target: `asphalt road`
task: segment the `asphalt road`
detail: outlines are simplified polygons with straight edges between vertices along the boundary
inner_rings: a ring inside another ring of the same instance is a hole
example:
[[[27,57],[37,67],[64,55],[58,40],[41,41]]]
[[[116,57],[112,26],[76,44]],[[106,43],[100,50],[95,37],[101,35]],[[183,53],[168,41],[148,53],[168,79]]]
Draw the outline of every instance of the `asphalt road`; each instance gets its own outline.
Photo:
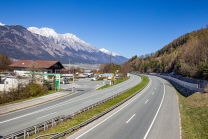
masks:
[[[166,80],[156,77],[150,76],[150,84],[141,92],[133,98],[126,103],[109,113],[103,117],[84,127],[72,135],[66,139],[180,139],[180,125],[178,104],[177,99],[177,95],[173,87]]]
[[[77,92],[73,94],[61,99],[44,104],[18,111],[3,115],[0,116],[0,135],[4,136],[21,130],[45,121],[61,115],[68,115],[77,111],[87,106],[109,97],[122,91],[131,88],[137,84],[141,81],[141,77],[132,74],[130,79],[124,82],[106,89],[98,90],[94,90],[96,87],[102,84],[102,82],[94,82],[96,81],[90,82],[91,81],[82,80],[73,84],[73,87],[76,87]],[[70,89],[72,86],[70,86],[69,91]]]

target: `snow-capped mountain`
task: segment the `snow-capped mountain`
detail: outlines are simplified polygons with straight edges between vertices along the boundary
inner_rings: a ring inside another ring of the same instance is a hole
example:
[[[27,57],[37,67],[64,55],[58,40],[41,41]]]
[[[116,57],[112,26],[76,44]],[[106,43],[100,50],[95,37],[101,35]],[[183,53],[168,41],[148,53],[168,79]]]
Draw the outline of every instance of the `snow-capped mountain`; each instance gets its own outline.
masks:
[[[106,48],[102,48],[98,50],[100,50],[100,51],[109,55],[115,56],[119,56],[120,55],[114,52],[111,52],[105,49]]]
[[[0,26],[4,26],[6,24],[2,24],[0,21]]]
[[[36,27],[29,27],[28,30],[32,32],[33,33],[34,33],[53,39],[53,41],[59,45],[64,49],[67,47],[71,48],[69,49],[74,49],[76,51],[82,50],[83,51],[94,52],[98,52],[99,50],[91,45],[83,41],[74,35],[69,33],[64,34],[60,34],[56,33],[53,29],[49,28],[40,28],[40,29]]]
[[[74,35],[69,33],[63,34],[59,34],[55,32],[55,30],[48,28],[41,28],[39,29],[35,27],[30,27],[27,29],[20,25],[14,25],[10,26],[0,23],[0,52],[14,59],[21,59],[44,60],[60,60],[63,64],[68,62],[75,63],[96,63],[98,64],[109,63],[109,53],[111,54],[108,50],[102,49],[100,50],[90,44],[85,42]],[[127,61],[128,59],[122,56],[117,55],[116,53],[112,53],[112,58],[112,62],[117,64],[121,64]]]

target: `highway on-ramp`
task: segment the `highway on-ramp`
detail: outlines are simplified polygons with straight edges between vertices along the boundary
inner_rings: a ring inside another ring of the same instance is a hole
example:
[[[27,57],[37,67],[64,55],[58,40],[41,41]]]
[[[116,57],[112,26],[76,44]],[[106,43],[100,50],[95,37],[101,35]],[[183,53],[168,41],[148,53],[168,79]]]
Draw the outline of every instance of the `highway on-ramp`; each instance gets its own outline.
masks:
[[[141,82],[141,78],[138,76],[134,75],[130,75],[130,79],[124,82],[105,89],[99,90],[95,90],[92,86],[87,88],[86,83],[82,84],[76,87],[81,91],[76,91],[76,93],[55,101],[28,108],[23,110],[17,111],[3,115],[0,116],[0,135],[4,136],[21,130],[56,117],[62,115],[68,115],[73,113],[85,107],[95,103],[99,101],[121,92],[125,90],[129,89],[138,84]]]
[[[128,101],[124,104],[102,117],[88,125],[84,127],[66,139],[180,139],[180,120],[178,104],[177,97],[175,90],[170,83],[165,80],[158,77],[150,76],[149,75],[150,81],[147,87],[137,95]]]

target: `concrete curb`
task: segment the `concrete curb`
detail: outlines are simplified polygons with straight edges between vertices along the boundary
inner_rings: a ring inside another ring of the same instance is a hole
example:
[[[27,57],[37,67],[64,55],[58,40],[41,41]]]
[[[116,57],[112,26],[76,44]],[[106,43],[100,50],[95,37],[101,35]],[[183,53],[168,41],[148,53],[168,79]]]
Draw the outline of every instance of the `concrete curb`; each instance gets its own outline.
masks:
[[[33,99],[21,102],[16,103],[3,106],[0,106],[0,115],[1,115],[11,112],[19,110],[30,107],[40,104],[41,104],[54,100],[61,98],[65,96],[70,95],[69,93],[65,93],[57,92],[58,93],[49,94],[51,95],[42,96],[38,98]]]

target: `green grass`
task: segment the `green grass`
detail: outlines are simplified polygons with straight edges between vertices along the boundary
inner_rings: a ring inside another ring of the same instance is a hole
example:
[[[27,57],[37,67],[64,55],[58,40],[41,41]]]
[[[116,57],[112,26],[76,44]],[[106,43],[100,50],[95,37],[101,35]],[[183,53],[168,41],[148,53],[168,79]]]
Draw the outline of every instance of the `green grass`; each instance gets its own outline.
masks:
[[[142,80],[142,82],[128,91],[127,91],[124,93],[111,100],[110,100],[99,106],[95,107],[94,108],[82,113],[78,115],[76,115],[74,119],[71,119],[65,122],[58,125],[57,126],[46,131],[42,132],[39,134],[34,135],[32,138],[42,135],[46,134],[50,134],[60,132],[62,132],[68,129],[85,121],[88,119],[92,118],[92,117],[97,115],[108,109],[122,101],[133,94],[137,92],[143,88],[148,84],[149,80],[146,76],[142,76],[141,74]]]
[[[182,133],[182,139],[208,139],[208,94],[196,93],[186,98],[181,95],[178,92],[179,99],[179,103],[181,119]]]
[[[119,78],[119,79],[114,81],[114,84],[112,84],[115,85],[125,81],[129,79],[128,77],[122,77],[124,78]],[[110,87],[111,86],[113,86],[111,85],[107,85],[109,84],[105,85],[97,89],[98,90]]]

